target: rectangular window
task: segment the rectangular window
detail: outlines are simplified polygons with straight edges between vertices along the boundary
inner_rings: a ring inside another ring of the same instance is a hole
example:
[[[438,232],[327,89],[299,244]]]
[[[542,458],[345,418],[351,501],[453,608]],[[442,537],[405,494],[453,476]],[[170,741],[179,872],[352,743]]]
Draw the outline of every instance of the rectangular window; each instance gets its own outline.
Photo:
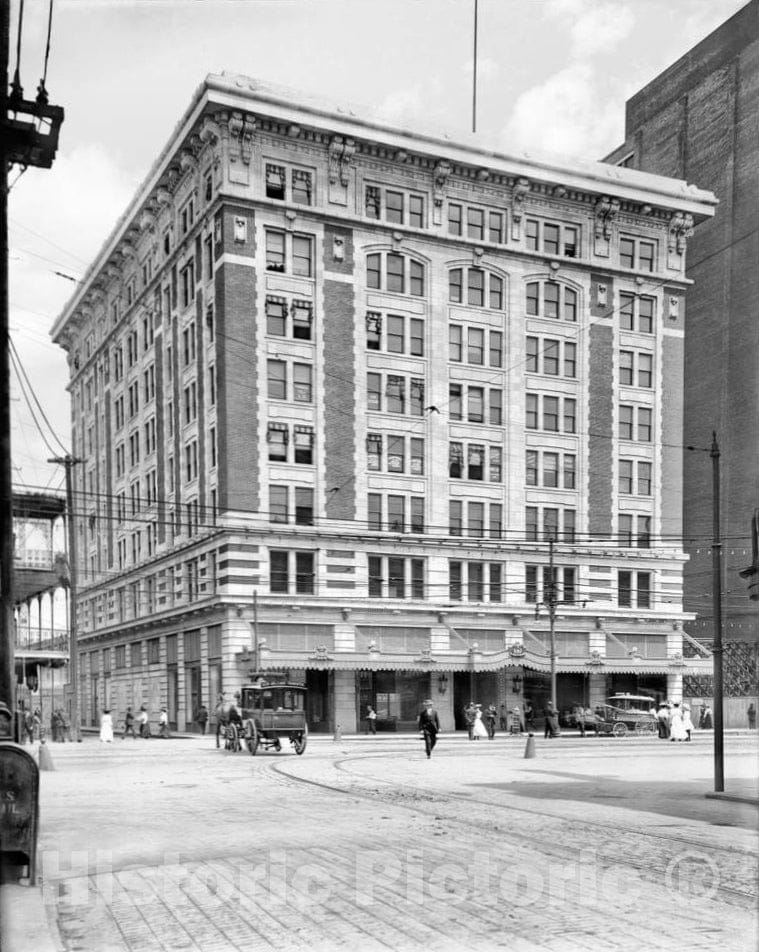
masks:
[[[459,561],[449,561],[449,598],[453,601],[460,601],[463,596],[463,563]]]
[[[405,473],[405,437],[398,435],[388,435],[387,440],[387,468],[390,473]]]
[[[463,328],[459,325],[449,325],[449,359],[453,362],[463,362]]]
[[[265,304],[265,310],[267,322],[267,333],[271,335],[280,336],[285,336],[286,332],[287,306],[286,300],[281,297],[267,296]]]
[[[423,438],[412,438],[410,440],[410,473],[413,475],[424,475],[425,469],[424,461],[425,451],[425,444]]]
[[[525,532],[527,541],[538,541],[538,508],[533,506],[527,506],[525,510]]]
[[[469,537],[480,538],[484,537],[484,516],[485,510],[484,503],[480,502],[468,502],[467,507],[467,529]]]
[[[534,450],[526,450],[526,485],[531,486],[538,486],[538,452]]]
[[[287,594],[289,589],[288,559],[289,553],[283,550],[277,550],[273,549],[269,551],[270,565],[270,591],[273,593],[280,593]]]
[[[502,367],[503,353],[503,336],[502,332],[496,331],[489,331],[489,363],[490,367],[498,368]]]
[[[453,536],[462,536],[463,532],[463,503],[459,500],[449,500],[449,533]]]
[[[375,493],[368,493],[367,508],[368,529],[371,531],[382,531],[382,498],[381,494]]]
[[[641,496],[650,496],[652,493],[652,464],[648,462],[639,461],[637,468],[637,494]]]
[[[268,360],[267,363],[268,398],[272,399],[287,400],[287,393],[286,364],[284,361],[272,360]]]
[[[298,464],[312,465],[313,461],[313,445],[314,439],[313,428],[306,426],[300,426],[296,425],[294,428],[294,462]]]
[[[392,532],[401,533],[405,532],[405,497],[397,495],[388,495],[387,500],[387,508],[388,530]]]
[[[295,363],[293,366],[293,394],[295,402],[309,403],[312,402],[312,367],[308,364]]]
[[[289,520],[288,505],[288,486],[271,485],[269,491],[269,518],[272,523],[287,523]]]
[[[371,433],[367,435],[367,469],[370,471],[380,471],[382,458],[382,436],[379,434],[373,434]]]

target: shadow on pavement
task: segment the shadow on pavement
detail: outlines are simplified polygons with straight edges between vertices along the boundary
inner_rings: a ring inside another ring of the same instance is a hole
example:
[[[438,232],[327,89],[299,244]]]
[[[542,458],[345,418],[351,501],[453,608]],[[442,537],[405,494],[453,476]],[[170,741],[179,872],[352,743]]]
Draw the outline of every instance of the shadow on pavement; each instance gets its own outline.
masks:
[[[558,773],[565,778],[565,782],[517,780],[511,782],[476,784],[480,789],[484,787],[501,790],[515,796],[537,800],[562,800],[657,814],[685,820],[697,820],[719,826],[732,826],[756,831],[759,820],[759,807],[753,804],[705,799],[713,788],[712,779],[707,777],[694,781],[667,782],[618,780],[601,777],[589,778],[586,774]],[[534,771],[557,776],[556,771]],[[752,782],[753,792],[756,797],[756,783]]]

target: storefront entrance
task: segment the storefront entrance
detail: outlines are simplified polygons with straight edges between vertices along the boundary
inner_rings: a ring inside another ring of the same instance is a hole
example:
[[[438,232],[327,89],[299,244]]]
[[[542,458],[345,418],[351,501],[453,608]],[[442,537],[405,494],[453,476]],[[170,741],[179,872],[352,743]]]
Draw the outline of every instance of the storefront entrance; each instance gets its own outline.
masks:
[[[417,730],[418,719],[424,700],[430,697],[430,677],[428,673],[419,674],[398,672],[376,671],[378,672],[361,672],[357,678],[357,707],[359,720],[358,729],[365,730],[365,715],[368,705],[372,706],[377,713],[376,728],[378,732],[409,732]]]

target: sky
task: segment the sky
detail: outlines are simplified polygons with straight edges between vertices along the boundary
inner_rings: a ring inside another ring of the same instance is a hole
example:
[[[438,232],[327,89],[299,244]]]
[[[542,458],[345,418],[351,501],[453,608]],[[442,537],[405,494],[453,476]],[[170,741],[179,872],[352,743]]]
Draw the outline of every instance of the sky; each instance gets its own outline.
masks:
[[[12,370],[12,454],[14,489],[60,489],[64,470],[46,461],[71,449],[65,353],[49,339],[50,328],[141,182],[206,74],[234,71],[340,103],[371,104],[365,111],[409,128],[444,130],[453,140],[494,143],[502,153],[557,154],[567,159],[601,159],[624,141],[625,101],[746,4],[746,0],[478,0],[477,132],[472,132],[473,26],[475,0],[55,0],[46,84],[51,102],[66,110],[53,169],[11,169],[9,202],[10,336],[29,384],[26,390],[33,414]],[[11,76],[18,65],[26,97],[33,98],[44,68],[49,0],[25,0],[20,62],[16,56],[19,2],[12,0]]]

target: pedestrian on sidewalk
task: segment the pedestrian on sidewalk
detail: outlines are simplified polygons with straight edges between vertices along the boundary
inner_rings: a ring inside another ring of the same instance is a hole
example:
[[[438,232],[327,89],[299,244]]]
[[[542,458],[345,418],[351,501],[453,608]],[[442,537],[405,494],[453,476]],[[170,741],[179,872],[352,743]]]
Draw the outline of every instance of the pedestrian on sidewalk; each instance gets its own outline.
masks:
[[[558,737],[560,734],[558,719],[558,714],[554,707],[552,702],[548,701],[543,713],[545,721],[544,730],[544,738],[551,738]]]
[[[494,704],[491,703],[488,707],[485,713],[485,719],[488,738],[492,740],[495,736],[496,726],[497,710]]]
[[[665,702],[662,702],[657,713],[658,735],[659,739],[668,739],[670,731],[669,719],[670,720],[669,710]]]
[[[474,721],[472,731],[473,740],[477,740],[489,736],[483,722],[482,712],[480,703],[475,705]]]
[[[705,730],[709,730],[713,729],[713,722],[711,706],[708,704],[704,707],[703,714],[703,725],[701,725]]]
[[[682,714],[683,722],[683,727],[686,733],[686,741],[691,742],[691,737],[694,727],[691,717],[690,708],[686,705],[684,705]]]
[[[505,732],[508,728],[508,722],[506,709],[505,704],[501,704],[500,706],[499,721],[500,729]]]
[[[168,713],[165,706],[161,708],[159,716],[159,737],[165,739],[169,739],[170,737]]]
[[[464,717],[466,726],[468,733],[468,737],[470,741],[474,739],[473,731],[475,719],[475,705],[471,700],[468,705],[464,709]]]
[[[524,699],[524,718],[526,730],[531,733],[534,728],[534,711],[532,703],[529,699]]]
[[[104,709],[101,716],[100,735],[100,741],[104,743],[112,743],[114,735],[112,718],[110,713],[110,709]]]
[[[200,727],[202,736],[206,734],[207,725],[209,714],[205,705],[201,704],[195,716],[195,720]]]
[[[371,705],[367,705],[367,712],[366,716],[368,731],[371,735],[376,735],[376,720],[377,716],[376,712]]]
[[[425,748],[427,759],[431,758],[432,751],[436,744],[437,735],[440,729],[438,714],[435,710],[431,699],[424,700],[424,707],[419,716],[418,723],[419,729],[422,734],[425,744]]]
[[[687,737],[683,715],[679,702],[675,701],[670,719],[670,742],[681,742],[688,739]]]
[[[132,738],[136,740],[134,724],[135,718],[131,706],[128,706],[125,716],[124,723],[124,730],[122,736],[122,740],[125,740],[127,734],[131,734]]]
[[[150,729],[149,716],[145,706],[141,704],[139,718],[139,733],[141,738],[146,739],[150,738],[151,734]]]
[[[752,730],[756,728],[756,710],[755,706],[753,702],[751,702],[747,710],[748,723],[748,727]]]

